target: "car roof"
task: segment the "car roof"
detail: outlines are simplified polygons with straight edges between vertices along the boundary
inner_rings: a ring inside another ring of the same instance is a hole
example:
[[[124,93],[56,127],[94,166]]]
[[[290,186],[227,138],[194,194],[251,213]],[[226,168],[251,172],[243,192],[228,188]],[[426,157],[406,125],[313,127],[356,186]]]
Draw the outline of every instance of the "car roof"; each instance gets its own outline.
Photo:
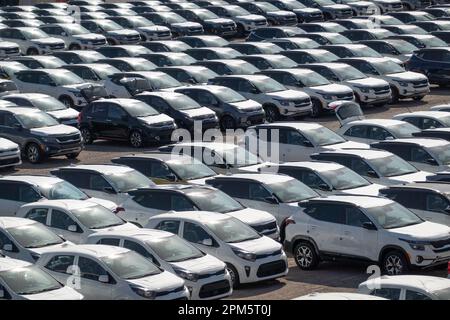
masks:
[[[393,203],[394,201],[383,197],[371,196],[347,195],[332,195],[324,197],[309,199],[304,201],[308,202],[312,202],[316,201],[325,202],[332,202],[349,203],[357,206],[363,208],[370,208],[375,207],[382,206]]]
[[[135,97],[138,96],[156,96],[164,99],[168,99],[170,100],[181,97],[184,97],[185,95],[181,93],[173,91],[167,92],[169,91],[147,91],[136,95]],[[175,89],[179,89],[179,86],[178,88]]]
[[[36,185],[37,186],[42,186],[46,184],[55,184],[64,180],[54,176],[36,175],[5,175],[7,176],[2,176],[0,177],[0,181],[4,180],[9,181],[17,181],[24,182]]]
[[[204,211],[182,211],[178,212],[172,212],[160,214],[154,217],[155,218],[163,219],[164,218],[177,218],[187,220],[191,220],[200,222],[204,223],[216,220],[225,220],[231,218],[230,216],[214,212]]]
[[[216,94],[222,92],[224,88],[224,86],[216,85],[194,85],[190,86],[184,86],[176,88],[176,90],[183,89],[196,89],[205,90],[211,92],[212,94]],[[172,94],[172,92],[171,92],[168,94]],[[225,87],[228,89],[230,88]]]
[[[187,155],[172,153],[170,153],[154,151],[155,152],[148,152],[135,154],[123,155],[119,157],[118,157],[114,159],[125,158],[136,158],[153,159],[157,159],[162,161],[177,160],[192,160],[193,158]]]
[[[27,267],[25,266],[30,266],[33,264],[21,260],[8,258],[0,257],[0,272],[1,272],[9,270],[16,268]]]
[[[123,230],[103,231],[97,232],[91,235],[91,237],[98,237],[98,238],[111,236],[120,237],[130,237],[138,239],[145,242],[150,240],[154,240],[157,238],[164,238],[169,237],[175,235],[173,233],[161,230],[153,229],[141,228],[143,229],[131,230]]]
[[[42,111],[36,108],[18,107],[11,106],[13,107],[9,107],[6,109],[1,109],[1,111],[5,111],[10,112],[14,114],[29,114],[38,113],[42,113]]]
[[[295,298],[294,300],[388,300],[381,297],[370,295],[356,293],[346,292],[316,292],[303,296]]]
[[[250,127],[250,128],[254,129],[254,128],[275,127],[281,127],[294,128],[300,131],[311,129],[316,129],[323,128],[322,124],[310,122],[277,122],[275,123],[267,123],[254,126]]]
[[[380,141],[380,143],[391,143],[395,144],[404,143],[415,144],[423,147],[430,148],[444,146],[449,146],[450,142],[446,140],[437,138],[401,138],[403,139],[388,140],[384,141]]]
[[[343,58],[343,60],[357,60],[355,61],[361,60],[366,61],[370,63],[384,63],[392,60],[388,59],[390,58],[382,57],[349,57],[347,58]]]
[[[261,72],[266,72],[270,73],[271,71],[280,72],[285,72],[293,75],[299,77],[305,77],[312,76],[310,75],[316,72],[312,70],[304,68],[290,68],[288,69],[274,69],[264,70]],[[275,123],[278,124],[280,123]]]
[[[438,181],[434,182],[429,181],[431,182],[412,182],[407,184],[401,185],[395,185],[387,187],[389,188],[400,188],[405,189],[403,188],[412,189],[426,189],[433,190],[444,193],[450,193],[450,183],[443,183]]]
[[[98,206],[99,205],[93,202],[81,200],[68,199],[48,200],[44,199],[37,202],[32,203],[28,203],[22,206],[23,207],[43,206],[56,207],[63,208],[67,210],[73,210]]]
[[[260,80],[258,81],[263,81],[267,79],[267,76],[263,75],[223,75],[225,76],[220,76],[216,78],[238,78],[245,79],[251,81],[255,81]]]
[[[39,223],[30,219],[29,219],[17,217],[0,217],[0,227],[4,228],[5,229],[18,227]]]
[[[334,47],[338,47],[339,48],[344,47],[348,49],[354,50],[358,50],[367,48],[368,47],[364,44],[361,44],[356,43],[352,44],[331,44],[322,46],[325,48],[325,49]]]
[[[9,95],[3,97],[7,97],[22,98],[33,100],[34,99],[47,98],[51,97],[50,98],[52,97],[46,94],[36,93],[17,93],[15,94],[7,94]]]
[[[344,168],[344,166],[340,164],[332,162],[324,161],[300,161],[296,162],[287,162],[273,165],[276,167],[298,167],[307,168],[316,171],[320,172],[336,170],[339,169]]]
[[[358,120],[352,121],[347,125],[357,125],[364,124],[373,125],[377,125],[387,127],[389,127],[397,125],[405,124],[405,122],[400,120],[390,119],[364,119],[362,120]]]
[[[377,159],[383,157],[391,156],[393,154],[392,153],[385,151],[381,150],[367,149],[343,149],[341,150],[336,150],[324,151],[320,153],[323,154],[338,154],[353,155],[369,160],[373,159]]]
[[[85,254],[93,256],[100,258],[111,255],[124,253],[130,251],[130,250],[122,247],[106,245],[96,244],[82,244],[74,246],[61,247],[53,249],[49,248],[45,253],[56,253]]]
[[[97,102],[100,102],[105,103],[103,102],[119,104],[125,108],[127,108],[128,104],[131,104],[142,103],[142,101],[136,99],[126,98],[104,98],[106,99],[97,100]]]
[[[94,164],[92,165],[78,165],[61,167],[58,169],[67,170],[85,170],[96,171],[106,175],[111,174],[124,173],[134,170],[131,168],[126,166],[120,165],[109,164],[101,165]]]
[[[362,284],[369,286],[372,283],[380,284],[382,285],[401,286],[413,288],[423,289],[428,292],[432,293],[444,289],[448,289],[450,286],[450,279],[438,277],[431,276],[415,275],[398,275],[394,276],[383,276],[378,278],[374,278],[367,281]]]
[[[435,119],[450,117],[450,113],[449,112],[441,111],[414,111],[416,112],[411,112],[398,114],[393,117],[424,117],[437,118]]]
[[[221,150],[226,150],[233,149],[240,146],[231,143],[211,142],[197,141],[194,141],[190,142],[183,142],[171,145],[173,146],[184,147],[182,146],[193,147],[203,147],[218,151]]]
[[[270,184],[288,181],[295,179],[289,176],[276,174],[262,173],[238,173],[236,174],[219,176],[216,178],[212,178],[212,180],[219,179],[238,179],[253,180],[258,181],[265,184]]]

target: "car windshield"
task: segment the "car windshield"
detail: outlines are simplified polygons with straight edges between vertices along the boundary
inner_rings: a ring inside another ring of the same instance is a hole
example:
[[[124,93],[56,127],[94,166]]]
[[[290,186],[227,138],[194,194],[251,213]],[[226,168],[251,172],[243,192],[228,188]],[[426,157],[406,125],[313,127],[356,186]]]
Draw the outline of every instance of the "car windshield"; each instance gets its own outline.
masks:
[[[314,0],[314,2],[322,6],[332,5],[336,5],[334,4],[336,3],[330,0]]]
[[[61,284],[52,277],[46,273],[37,266],[29,266],[23,267],[0,272],[0,277],[11,290],[15,293],[19,295],[30,295],[59,289],[63,287]]]
[[[283,1],[283,3],[287,8],[291,10],[296,9],[304,9],[306,8],[305,5],[304,5],[297,1],[293,0],[288,0],[290,1]]]
[[[333,70],[335,74],[339,77],[341,81],[346,81],[362,79],[366,78],[367,76],[355,68],[350,66],[346,66],[344,67],[340,67]]]
[[[188,242],[175,235],[164,237],[156,237],[146,241],[146,242],[161,259],[169,263],[173,263],[195,259],[205,256],[202,252]]]
[[[58,121],[46,113],[44,112],[31,112],[33,113],[29,113],[17,114],[16,117],[22,125],[24,128],[29,129],[40,128],[44,127],[55,126],[59,124]]]
[[[127,192],[131,190],[152,186],[155,184],[148,178],[139,172],[135,170],[130,170],[125,172],[119,173],[115,173],[107,174],[108,181],[112,184],[114,188],[120,192]]]
[[[140,27],[144,27],[153,26],[154,24],[150,21],[144,17],[135,15],[131,17],[133,18],[127,19],[129,20],[127,21],[131,23],[133,27],[137,28]]]
[[[63,110],[68,108],[65,105],[55,98],[50,96],[44,96],[46,97],[41,97],[32,100],[32,104],[39,109],[46,112],[53,111]]]
[[[280,201],[284,203],[297,202],[319,196],[316,192],[301,182],[295,179],[290,179],[285,181],[267,184],[268,189],[270,189]]]
[[[333,53],[328,51],[322,51],[321,49],[320,53],[310,53],[317,61],[318,62],[323,63],[327,62],[331,62],[335,61],[339,59],[340,58]]]
[[[395,155],[391,155],[385,157],[370,159],[370,164],[380,173],[382,177],[393,177],[418,172],[418,170],[413,166],[406,161]]]
[[[137,279],[147,277],[153,275],[160,274],[162,271],[156,266],[147,259],[132,250],[127,252],[106,256],[99,258],[110,268],[112,272],[120,278],[128,280]]]
[[[239,146],[235,146],[234,148],[222,150],[221,153],[222,158],[225,160],[226,164],[230,165],[234,167],[240,167],[254,165],[262,162],[256,155],[249,152],[245,149]]]
[[[195,79],[197,83],[205,83],[209,81],[207,80],[214,78],[218,76],[218,74],[211,70],[205,67],[197,70],[191,70],[191,72],[189,72]]]
[[[396,18],[385,15],[386,16],[378,16],[374,17],[375,22],[378,23],[388,25],[400,25],[404,24],[402,21]]]
[[[72,214],[88,229],[102,229],[115,226],[122,225],[124,224],[124,221],[117,216],[106,208],[100,205],[91,205],[93,206],[88,206],[71,210]]]
[[[124,105],[126,111],[133,117],[143,117],[154,116],[159,114],[159,112],[152,107],[145,103],[138,100],[131,100],[127,101]]]
[[[214,13],[209,11],[210,10],[197,10],[196,12],[195,10],[195,15],[197,15],[200,19],[204,20],[211,19],[218,19],[219,17],[215,14]]]
[[[367,208],[365,210],[375,221],[385,229],[391,229],[405,227],[411,225],[421,224],[424,221],[421,219],[412,212],[398,203],[393,202],[386,205]]]
[[[267,2],[255,2],[255,6],[256,5],[260,8],[266,12],[271,12],[277,11],[281,10],[272,4]]]
[[[131,66],[134,71],[151,71],[157,68],[157,66],[151,62],[145,59],[141,58],[136,58],[132,60],[128,60],[127,63]]]
[[[216,36],[213,37],[203,38],[202,39],[202,40],[205,44],[206,47],[221,47],[226,46],[230,43],[228,41],[220,37]]]
[[[396,63],[391,60],[386,59],[381,62],[373,62],[372,65],[378,72],[381,76],[382,75],[406,72],[405,71],[405,69]]]
[[[223,192],[219,190],[205,189],[195,189],[187,192],[187,194],[199,209],[203,211],[207,211],[225,213],[231,212],[244,209],[244,207],[238,202]]]
[[[353,42],[344,36],[339,34],[328,34],[327,37],[331,43],[338,44],[350,44]]]
[[[367,180],[362,177],[352,170],[345,167],[343,167],[338,169],[334,170],[321,171],[320,174],[332,185],[333,189],[338,190],[344,190],[356,188],[370,185],[371,183]]]
[[[79,189],[73,185],[66,181],[62,181],[54,184],[40,184],[38,187],[41,194],[46,198],[50,200],[66,199],[81,200],[85,200],[89,198],[86,194]]]
[[[0,82],[0,92],[4,92],[17,91],[18,89],[14,82],[6,81],[2,82]]]
[[[102,21],[97,21],[97,23],[103,30],[107,31],[111,31],[120,30],[124,28],[115,22],[110,20],[100,20]]]
[[[186,181],[189,180],[199,179],[209,177],[216,175],[214,171],[207,166],[201,162],[195,159],[186,161],[180,160],[171,160],[167,161],[167,164],[175,173],[179,178]]]
[[[64,30],[68,33],[72,35],[79,35],[88,34],[91,32],[84,27],[78,24],[74,23],[72,24],[68,24],[64,25]]]
[[[45,32],[41,30],[36,28],[37,29],[32,28],[34,29],[26,29],[22,30],[23,35],[27,38],[25,39],[42,39],[49,38],[49,35],[45,33]]]
[[[389,130],[397,139],[400,138],[408,138],[413,137],[413,134],[422,131],[413,125],[405,122],[406,123],[396,124],[398,125],[389,126]]]
[[[146,79],[150,82],[152,86],[155,90],[162,89],[173,88],[182,86],[182,84],[177,80],[171,76],[167,74],[160,72],[162,73],[158,73],[158,76],[152,77],[146,77]]]
[[[450,163],[450,143],[445,144],[447,145],[440,145],[442,146],[428,148],[428,150],[433,156],[435,158],[439,161],[438,162],[444,165],[449,165]]]
[[[392,46],[401,54],[409,54],[417,50],[418,50],[418,48],[412,44],[406,41],[402,40],[390,40],[388,43]]]
[[[114,74],[120,73],[121,71],[115,67],[111,65],[107,64],[102,64],[100,67],[92,66],[93,69],[99,78],[103,80],[107,80],[109,78]]]
[[[315,72],[311,72],[306,75],[301,75],[303,76],[296,77],[304,86],[308,87],[312,87],[317,86],[326,85],[330,84],[330,81],[329,81],[325,78],[319,74]]]
[[[442,40],[436,37],[432,36],[433,37],[422,39],[419,40],[424,43],[427,47],[447,47],[447,43]]]
[[[186,19],[176,13],[172,12],[161,12],[161,15],[165,21],[166,22],[171,24],[172,23],[182,23],[187,21]]]
[[[186,95],[178,95],[171,97],[167,97],[166,100],[170,105],[173,108],[177,110],[187,110],[201,108],[201,104],[200,106],[195,100]]]
[[[246,63],[232,64],[228,65],[228,68],[232,70],[234,74],[239,74],[244,75],[253,74],[259,71],[260,70],[253,65],[249,63],[245,62]]]
[[[16,227],[6,229],[10,234],[22,247],[27,248],[39,248],[63,243],[64,242],[59,236],[54,233],[41,223],[34,223]]]
[[[266,93],[277,92],[287,90],[283,85],[269,77],[264,77],[264,79],[256,79],[252,82],[254,86],[256,86],[261,92]]]
[[[82,84],[87,82],[75,74],[69,71],[66,72],[62,72],[54,73],[49,74],[49,75],[53,80],[57,86],[71,85],[76,84]]]
[[[233,6],[229,6],[225,7],[227,11],[230,15],[234,17],[239,16],[250,15],[250,13],[246,10],[245,9],[238,6],[231,5]]]
[[[205,223],[208,228],[221,240],[227,243],[237,243],[257,239],[261,237],[255,230],[250,227],[239,220],[232,217],[228,217],[228,218],[209,221]]]
[[[382,55],[373,49],[369,47],[366,47],[362,48],[352,49],[351,52],[355,57],[382,57]]]
[[[266,60],[270,65],[271,63],[272,68],[278,69],[295,68],[298,64],[291,59],[283,56],[282,58],[276,58],[272,57]]]
[[[237,92],[231,89],[226,87],[222,87],[219,91],[215,92],[215,95],[222,101],[228,103],[234,103],[248,100],[243,96]]]
[[[336,144],[345,142],[346,140],[336,133],[326,127],[320,127],[312,129],[303,129],[302,134],[306,136],[309,141],[315,146],[324,146]]]

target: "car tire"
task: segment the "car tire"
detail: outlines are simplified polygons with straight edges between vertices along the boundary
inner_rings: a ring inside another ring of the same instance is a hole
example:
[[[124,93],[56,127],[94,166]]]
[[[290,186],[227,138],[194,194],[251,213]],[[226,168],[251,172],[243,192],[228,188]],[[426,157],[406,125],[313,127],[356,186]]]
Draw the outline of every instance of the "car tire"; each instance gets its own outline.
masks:
[[[233,289],[235,289],[239,287],[240,283],[239,275],[235,267],[232,265],[228,263],[226,263],[226,268],[230,274],[231,282]]]
[[[72,160],[77,158],[81,152],[74,152],[76,153],[71,153],[66,155],[67,158]]]
[[[279,111],[278,110],[275,106],[271,105],[267,106],[265,106],[264,109],[266,116],[266,121],[270,123],[273,122],[277,121],[280,117]]]
[[[34,55],[39,55],[39,53],[38,49],[34,48],[29,48],[26,52],[26,54],[31,56]]]
[[[143,142],[144,140],[141,132],[135,130],[131,132],[129,136],[129,142],[132,147],[136,148],[140,148],[142,147],[144,143]]]
[[[312,99],[312,107],[311,116],[312,118],[316,118],[320,116],[323,112],[322,106],[319,100],[314,99],[313,101]]]
[[[319,262],[319,258],[316,252],[315,248],[311,243],[307,242],[300,242],[295,246],[294,251],[294,259],[298,267],[303,270],[313,270],[318,266]]]
[[[220,127],[222,130],[231,129],[235,129],[236,127],[236,123],[234,119],[230,116],[223,116],[220,120]]]
[[[237,36],[240,37],[244,37],[245,35],[245,29],[242,24],[237,24]]]
[[[81,46],[78,44],[74,43],[70,45],[68,49],[71,50],[81,50]]]
[[[400,102],[399,101],[399,94],[398,89],[394,88],[396,87],[391,87],[392,95],[391,101],[390,102],[391,104],[396,103]]]
[[[81,135],[85,144],[92,144],[94,140],[93,134],[92,133],[90,129],[86,127],[83,127],[79,130],[81,131]]]
[[[73,108],[74,107],[74,103],[72,99],[70,97],[66,96],[62,96],[57,99],[67,107],[69,108]]]
[[[404,253],[398,250],[392,250],[383,255],[381,262],[381,268],[383,273],[390,275],[396,275],[403,274],[409,270],[409,264],[406,258]]]
[[[110,38],[108,38],[107,41],[108,45],[116,45],[117,44],[116,41]]]
[[[34,143],[30,143],[26,146],[25,150],[25,154],[26,158],[30,163],[35,164],[40,163],[44,157],[44,155],[38,144]]]

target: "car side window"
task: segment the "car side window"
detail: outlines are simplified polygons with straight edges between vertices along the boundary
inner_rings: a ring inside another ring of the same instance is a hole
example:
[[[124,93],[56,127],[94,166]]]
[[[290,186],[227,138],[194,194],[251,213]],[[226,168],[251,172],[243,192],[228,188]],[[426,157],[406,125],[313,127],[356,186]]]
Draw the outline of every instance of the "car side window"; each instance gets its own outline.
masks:
[[[209,92],[203,91],[197,95],[197,102],[201,105],[213,105],[217,103],[217,99],[211,94]]]
[[[28,212],[25,217],[26,218],[39,222],[43,224],[47,224],[47,218],[49,210],[46,208],[34,208],[29,211]]]
[[[426,199],[426,210],[431,211],[446,213],[448,215],[450,214],[449,213],[445,211],[448,210],[450,204],[448,199],[443,196],[439,194],[427,194]]]
[[[240,80],[238,84],[238,91],[243,92],[248,92],[248,93],[252,92],[255,88],[249,81],[245,80]]]
[[[112,283],[112,278],[104,268],[99,264],[95,261],[91,259],[83,257],[79,257],[78,264],[78,265],[80,272],[80,277],[86,279],[95,281],[99,281],[99,277],[103,275],[104,276],[109,276],[110,283]]]
[[[72,231],[70,232],[82,233],[82,229],[79,226],[67,213],[57,210],[52,210],[51,218],[50,227],[63,230],[69,231],[69,227],[74,226],[75,226],[76,230],[77,231]]]
[[[108,109],[107,104],[103,103],[98,103],[100,104],[93,104],[91,108],[90,107],[90,112],[92,116],[97,118],[100,119],[105,119],[107,115],[107,111]]]
[[[15,247],[13,243],[9,237],[1,231],[0,232],[0,250],[3,249],[4,246],[8,244],[9,245],[13,245],[11,246]]]
[[[28,185],[19,185],[18,189],[19,195],[18,200],[22,202],[29,203],[37,201],[41,199],[41,196],[32,186]]]
[[[166,231],[174,234],[178,234],[179,233],[180,221],[174,220],[161,220],[163,221],[159,222],[155,228],[156,229]]]
[[[70,255],[57,255],[53,257],[52,257],[49,262],[45,265],[45,268],[51,271],[61,273],[72,273],[72,267],[74,264],[75,257]]]
[[[327,79],[331,81],[338,82],[341,80],[335,75],[335,73],[328,69],[324,68],[319,68],[314,71],[318,72],[321,75]]]
[[[399,300],[400,298],[401,289],[393,288],[378,288],[380,289],[376,289],[371,292],[370,295],[372,295],[388,299],[389,300]]]
[[[178,211],[193,211],[198,209],[193,205],[193,203],[188,200],[185,196],[174,194],[172,194],[170,198],[171,206],[171,210]]]
[[[170,211],[171,209],[170,194],[167,192],[146,192],[141,194],[139,193],[135,196],[133,198],[134,201],[144,207],[153,209],[157,210]]]
[[[369,172],[372,172],[373,170],[367,163],[360,159],[354,158],[355,159],[351,159],[351,169],[357,173],[364,176],[369,176]]]
[[[188,241],[193,243],[202,244],[203,244],[205,240],[211,240],[213,243],[213,239],[203,228],[196,224],[188,222],[185,222],[184,225],[183,234],[183,238]]]
[[[423,129],[427,129],[440,128],[444,126],[439,122],[433,119],[427,118],[423,118],[422,120],[422,124],[420,128]]]
[[[3,295],[4,296],[0,297],[0,300],[10,300],[11,298],[11,296],[7,289],[0,283],[0,291],[2,291]]]
[[[123,117],[127,115],[127,114],[121,107],[114,105],[110,105],[108,108],[108,119],[118,120],[122,120]]]
[[[215,187],[226,193],[232,197],[242,198],[247,199],[249,198],[249,189],[247,183],[242,182],[238,181],[215,181],[211,184]]]
[[[20,123],[15,119],[16,118],[12,115],[8,113],[2,113],[4,112],[0,113],[0,126],[3,126],[11,128],[15,125]]]
[[[67,181],[79,188],[85,189],[89,189],[89,182],[90,174],[85,172],[75,171],[71,171],[71,172],[62,170],[64,171],[59,171],[55,172],[55,175],[62,179]]]
[[[309,141],[302,135],[299,131],[290,129],[280,129],[279,132],[279,139],[280,143],[285,144],[294,145],[298,145],[310,147]]]
[[[149,167],[151,171],[150,177],[166,179],[170,174],[171,176],[172,172],[168,166],[165,163],[161,162],[154,161],[150,161],[150,165]]]
[[[314,204],[308,204],[304,210],[304,214],[305,213],[314,219],[320,221],[338,224],[344,224],[346,221],[346,215],[345,206],[340,204],[332,203],[316,203]]]
[[[430,297],[423,293],[411,290],[406,290],[405,295],[405,300],[432,300]]]
[[[114,238],[102,238],[96,243],[99,244],[115,246],[119,246],[120,244],[120,239]]]
[[[383,128],[376,126],[369,126],[367,129],[368,138],[370,139],[377,140],[385,140],[389,137],[393,137],[392,136],[388,131]]]
[[[99,174],[90,174],[89,177],[89,185],[88,189],[100,191],[104,191],[106,187],[107,188],[111,188],[111,185]]]
[[[405,117],[407,118],[403,118],[402,121],[405,121],[419,128],[421,128],[422,124],[422,122],[420,118],[418,117]]]
[[[249,197],[247,197],[251,200],[259,201],[263,201],[267,198],[272,197],[272,195],[262,184],[258,183],[249,183],[248,185],[249,193]]]
[[[344,134],[345,135],[353,137],[362,138],[367,138],[367,127],[365,126],[360,126],[356,125],[349,128]]]
[[[346,225],[352,226],[355,227],[363,227],[364,222],[370,222],[370,219],[362,212],[359,209],[352,206],[348,206],[345,208],[346,218]]]
[[[432,158],[427,151],[420,147],[416,147],[414,146],[410,148],[411,154],[411,159],[410,161],[422,163],[428,163],[428,160],[432,159]]]
[[[323,185],[329,185],[324,181],[315,173],[309,170],[304,170],[303,172],[301,181],[308,186],[312,188],[316,188],[316,189]]]
[[[143,256],[147,258],[153,258],[149,252],[143,246],[138,243],[134,242],[136,241],[125,240],[124,243],[123,247],[136,252]]]

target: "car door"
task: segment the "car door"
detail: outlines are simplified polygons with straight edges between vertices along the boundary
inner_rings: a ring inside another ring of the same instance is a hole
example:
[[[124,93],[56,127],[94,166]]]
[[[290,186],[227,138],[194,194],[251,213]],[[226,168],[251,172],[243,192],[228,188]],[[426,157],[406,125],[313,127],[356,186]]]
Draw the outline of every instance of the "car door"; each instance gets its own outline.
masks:
[[[7,256],[11,258],[22,260],[27,260],[29,259],[29,255],[18,247],[13,239],[10,238],[4,231],[0,230],[0,250]]]
[[[104,102],[99,102],[97,103],[93,103],[90,108],[89,113],[87,113],[86,118],[90,124],[93,132],[100,137],[105,137],[108,130],[107,116],[108,112],[108,103]]]
[[[150,190],[144,191],[138,191],[132,192],[131,197],[131,201],[127,201],[126,211],[124,218],[129,221],[134,221],[144,227],[147,223],[149,218],[162,213],[167,212],[171,210],[170,196],[169,192],[164,191]]]
[[[367,126],[367,138],[366,143],[370,143],[375,142],[387,140],[392,140],[395,138],[394,137],[390,132],[383,128],[379,126],[369,126],[371,125]]]
[[[423,191],[424,195],[424,210],[417,214],[420,216],[420,217],[428,221],[429,221],[450,226],[450,202],[448,198],[443,195],[433,191]]]
[[[120,200],[117,192],[113,186],[100,174],[95,172],[88,172],[88,188],[85,192],[92,197],[113,201],[115,203],[120,203],[119,200]]]
[[[117,283],[111,274],[106,271],[104,267],[99,263],[91,258],[80,255],[76,260],[76,264],[80,273],[80,282],[81,290],[86,299],[105,300],[110,300],[115,298],[113,295],[113,291],[117,284]],[[100,276],[107,277],[108,282],[104,282],[100,281]]]
[[[197,247],[201,250],[207,253],[217,257],[218,255],[218,244],[214,237],[210,234],[199,224],[185,221],[183,221],[182,230],[182,238],[191,243]]]
[[[83,229],[68,213],[57,209],[52,209],[47,220],[48,226],[52,231],[61,236],[65,239],[74,243],[79,243],[83,242],[84,238],[84,234]]]
[[[292,161],[296,161],[307,160],[312,153],[316,150],[311,142],[297,130],[289,128],[283,128],[278,128],[279,134],[279,152],[280,156],[279,161],[287,162]]]
[[[107,118],[106,119],[105,129],[103,132],[103,136],[118,139],[128,139],[128,128],[129,114],[121,107],[117,105],[113,104],[108,104]]]
[[[439,164],[435,158],[429,154],[427,150],[420,146],[410,145],[412,146],[408,146],[410,156],[410,160],[403,158],[408,161],[413,165],[420,170],[424,171],[433,172],[437,171],[439,167]]]
[[[8,181],[0,181],[0,195],[2,210],[1,212],[3,216],[14,216],[19,208],[24,204],[34,202],[39,200],[43,197],[30,185],[25,183],[20,182]]]
[[[76,277],[80,274],[76,270],[75,259],[75,255],[67,254],[57,254],[50,258],[50,260],[46,263],[44,267],[47,272],[57,280],[62,283],[78,291],[80,290],[79,277]]]

